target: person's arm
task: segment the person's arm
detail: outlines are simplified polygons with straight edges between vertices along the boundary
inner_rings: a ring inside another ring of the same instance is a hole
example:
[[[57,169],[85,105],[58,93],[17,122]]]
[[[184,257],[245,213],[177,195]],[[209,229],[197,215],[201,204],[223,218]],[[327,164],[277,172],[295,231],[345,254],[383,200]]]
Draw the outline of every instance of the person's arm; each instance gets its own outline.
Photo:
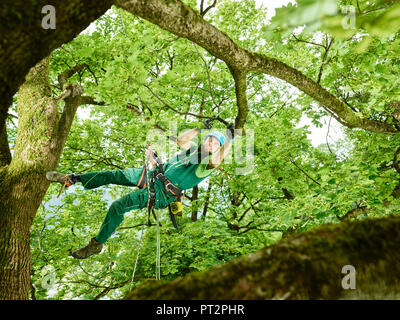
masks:
[[[186,131],[180,135],[179,136],[176,141],[179,147],[185,150],[188,150],[190,147],[190,141],[194,138],[200,133],[200,129],[196,128],[195,129],[191,129],[187,131]]]
[[[222,161],[232,148],[232,145],[235,134],[235,131],[234,124],[232,123],[228,125],[227,130],[227,139],[225,143],[214,153],[211,155],[210,160],[207,166],[207,169],[216,168],[220,165]]]
[[[209,163],[207,166],[207,169],[216,168],[220,165],[222,161],[232,148],[232,142],[234,141],[226,141],[218,150],[211,155]]]

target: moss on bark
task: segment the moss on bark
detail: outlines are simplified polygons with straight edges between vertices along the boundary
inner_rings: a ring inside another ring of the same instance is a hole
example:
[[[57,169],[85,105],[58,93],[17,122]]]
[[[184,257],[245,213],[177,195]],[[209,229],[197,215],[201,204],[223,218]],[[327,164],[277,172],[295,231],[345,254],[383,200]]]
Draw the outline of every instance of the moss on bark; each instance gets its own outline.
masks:
[[[25,299],[29,298],[30,280],[30,229],[37,210],[47,190],[49,183],[45,176],[47,171],[54,170],[57,165],[77,108],[80,103],[80,96],[83,90],[80,86],[71,84],[69,94],[65,99],[65,106],[63,112],[59,113],[57,109],[58,99],[52,97],[49,79],[49,58],[44,58],[35,66],[31,69],[18,93],[18,135],[13,157],[9,165],[0,168],[0,299]]]
[[[11,104],[13,95],[17,92],[19,87],[24,81],[25,76],[31,68],[62,44],[70,41],[83,30],[93,21],[102,15],[107,9],[111,7],[112,1],[108,0],[95,1],[89,0],[75,0],[69,1],[55,0],[50,3],[56,8],[56,29],[43,29],[41,23],[45,14],[41,13],[42,7],[49,4],[47,1],[38,0],[16,1],[6,0],[2,2],[0,32],[1,36],[0,57],[0,132],[4,125],[8,109]]]

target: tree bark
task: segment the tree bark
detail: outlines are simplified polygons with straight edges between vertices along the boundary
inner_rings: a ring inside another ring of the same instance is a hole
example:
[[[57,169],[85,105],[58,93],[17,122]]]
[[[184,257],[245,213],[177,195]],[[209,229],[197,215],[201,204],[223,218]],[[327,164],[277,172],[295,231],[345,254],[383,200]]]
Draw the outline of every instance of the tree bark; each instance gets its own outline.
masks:
[[[80,103],[81,87],[74,85],[63,86],[68,94],[65,100],[65,105],[62,113],[57,112],[57,104],[59,100],[52,97],[49,79],[49,58],[45,58],[30,70],[18,93],[18,133],[14,156],[9,165],[3,166],[0,171],[0,299],[28,299],[30,290],[30,274],[31,270],[30,253],[30,228],[36,212],[48,188],[49,184],[45,176],[47,171],[54,170],[57,165],[76,110]]]
[[[192,209],[191,220],[193,221],[197,221],[198,215],[198,195],[199,191],[198,186],[194,186],[196,187],[193,187],[191,203],[192,203]]]
[[[0,12],[0,31],[1,37],[0,44],[0,132],[4,126],[8,109],[12,102],[12,97],[18,90],[30,68],[49,55],[51,51],[63,44],[69,42],[92,22],[103,14],[111,7],[112,1],[108,0],[93,1],[89,0],[73,0],[69,1],[55,0],[50,2],[42,0],[29,0],[25,1],[3,0]],[[42,13],[42,8],[49,4],[54,5],[56,12],[56,29],[43,29],[41,20],[47,15]]]
[[[209,182],[204,203],[204,206],[202,214],[202,219],[204,220],[206,217],[207,212],[209,204],[211,192],[212,184],[213,183]]]
[[[148,281],[127,294],[125,299],[400,299],[400,253],[398,249],[400,244],[400,217],[393,217],[378,219],[366,219],[361,221],[327,225],[284,239],[273,245],[262,249],[254,253],[231,261],[225,264],[169,281]],[[348,284],[345,278],[348,273],[342,273],[342,268],[347,265],[355,266],[355,289],[343,289],[342,283]]]

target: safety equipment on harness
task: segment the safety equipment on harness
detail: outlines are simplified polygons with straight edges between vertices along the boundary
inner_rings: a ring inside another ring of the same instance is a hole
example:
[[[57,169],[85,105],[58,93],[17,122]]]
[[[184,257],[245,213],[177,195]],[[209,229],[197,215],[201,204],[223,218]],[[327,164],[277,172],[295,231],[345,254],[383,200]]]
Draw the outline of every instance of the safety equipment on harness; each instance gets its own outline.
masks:
[[[178,201],[175,201],[170,204],[172,214],[180,216],[182,216],[183,207],[182,202]]]
[[[161,160],[157,155],[151,148],[149,144],[149,152],[150,158],[155,168],[150,179],[149,184],[149,192],[148,213],[148,217],[150,217],[150,213],[155,205],[156,195],[154,187],[154,184],[157,179],[161,181],[164,186],[166,191],[171,193],[174,196],[178,198],[182,196],[183,190],[174,185],[170,180],[166,178],[164,173],[163,164]],[[178,228],[175,216],[172,212],[170,205],[168,205],[170,217],[175,228],[178,229]]]
[[[148,167],[144,166],[140,177],[137,185],[138,188],[141,189],[145,188],[147,185],[147,168]]]

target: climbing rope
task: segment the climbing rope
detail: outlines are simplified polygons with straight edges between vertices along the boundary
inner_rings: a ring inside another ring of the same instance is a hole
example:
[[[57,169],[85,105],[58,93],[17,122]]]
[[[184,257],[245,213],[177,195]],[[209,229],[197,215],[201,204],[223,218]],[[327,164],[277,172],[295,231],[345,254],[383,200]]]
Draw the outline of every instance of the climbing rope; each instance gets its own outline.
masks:
[[[130,286],[130,290],[131,290],[135,275],[139,256],[142,243],[143,234],[144,232],[144,228],[146,223],[147,211],[144,214],[144,218],[142,227],[141,232],[139,243],[137,250],[136,260],[132,274],[132,276]],[[147,188],[149,193],[149,184],[147,170],[146,158],[145,156],[144,168],[146,183]],[[150,201],[150,197],[148,196],[147,208],[148,208]],[[150,155],[147,158],[148,161]]]
[[[135,263],[134,268],[132,274],[132,276],[130,286],[130,290],[131,290],[135,275],[138,262],[139,255],[140,253],[140,249],[141,247],[144,230],[145,225],[146,223],[146,219],[147,213],[145,213],[142,227],[141,232],[139,243],[137,250],[136,260]]]
[[[160,232],[160,228],[158,212],[157,210],[157,242],[156,259],[156,280],[160,280],[160,272],[161,274],[160,267]]]
[[[156,214],[157,230],[156,250],[156,280],[160,280],[160,226],[159,219],[158,210],[156,210]],[[153,169],[156,168],[156,164],[153,154],[149,143],[149,154],[152,166],[153,166]],[[148,186],[148,189],[150,189],[150,186]],[[154,214],[154,210],[152,208],[153,212]],[[150,199],[150,194],[149,197]]]
[[[145,212],[144,217],[139,243],[137,250],[136,258],[131,280],[130,287],[131,291],[135,275],[139,257],[141,247],[145,224],[146,224],[146,216],[148,216],[149,209],[150,203],[150,187],[148,179],[148,172],[147,170],[148,166],[145,159],[144,171],[146,176],[146,184],[148,191],[147,211]],[[157,228],[156,253],[156,279],[160,281],[160,273],[161,275],[160,266],[160,225],[159,221],[158,210],[156,214]],[[147,158],[147,162],[151,159],[152,164],[154,165],[151,149],[149,144],[149,154]],[[153,212],[154,214],[154,209]]]

